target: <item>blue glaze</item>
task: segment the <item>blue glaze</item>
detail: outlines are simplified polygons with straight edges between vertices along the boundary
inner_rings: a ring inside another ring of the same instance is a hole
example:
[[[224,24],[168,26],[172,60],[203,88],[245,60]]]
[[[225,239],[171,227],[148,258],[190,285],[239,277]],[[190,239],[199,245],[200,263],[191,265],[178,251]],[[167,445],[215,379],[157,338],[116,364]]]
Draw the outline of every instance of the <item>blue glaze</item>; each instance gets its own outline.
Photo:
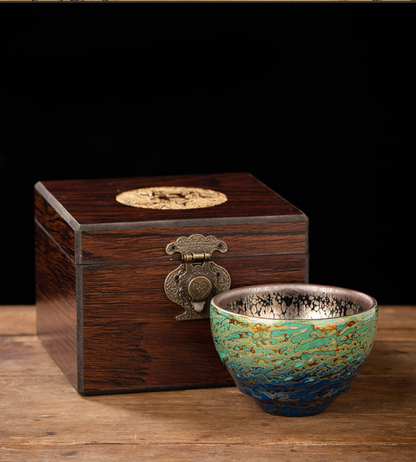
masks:
[[[274,415],[297,416],[313,415],[322,412],[340,395],[346,392],[363,366],[371,351],[376,331],[378,308],[376,304],[368,311],[340,318],[293,320],[270,319],[249,317],[223,310],[211,302],[211,328],[216,349],[239,389],[244,393],[252,397],[263,410]]]

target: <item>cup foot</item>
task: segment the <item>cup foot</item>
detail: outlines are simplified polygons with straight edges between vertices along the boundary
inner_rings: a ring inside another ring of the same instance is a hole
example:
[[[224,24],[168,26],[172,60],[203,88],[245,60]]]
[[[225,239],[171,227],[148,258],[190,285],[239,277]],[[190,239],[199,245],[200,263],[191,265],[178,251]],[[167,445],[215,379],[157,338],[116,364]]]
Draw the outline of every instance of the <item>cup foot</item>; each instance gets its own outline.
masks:
[[[256,404],[264,411],[269,414],[278,416],[297,417],[310,416],[315,415],[321,413],[327,409],[334,400],[335,399],[331,399],[327,400],[313,403],[291,404],[292,403],[270,402],[260,401],[255,399]]]

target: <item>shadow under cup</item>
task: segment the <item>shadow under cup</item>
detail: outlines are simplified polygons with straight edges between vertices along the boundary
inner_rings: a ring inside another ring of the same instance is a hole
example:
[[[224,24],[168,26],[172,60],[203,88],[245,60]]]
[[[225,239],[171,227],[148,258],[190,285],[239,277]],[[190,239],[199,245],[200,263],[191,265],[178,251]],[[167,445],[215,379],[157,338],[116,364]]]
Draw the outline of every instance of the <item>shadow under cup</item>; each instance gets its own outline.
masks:
[[[306,416],[322,412],[341,394],[347,391],[371,352],[376,332],[378,311],[377,302],[371,297],[360,292],[336,287],[306,284],[273,284],[247,287],[229,290],[214,297],[210,304],[211,329],[216,349],[239,389],[253,398],[262,409],[270,414],[290,416]]]

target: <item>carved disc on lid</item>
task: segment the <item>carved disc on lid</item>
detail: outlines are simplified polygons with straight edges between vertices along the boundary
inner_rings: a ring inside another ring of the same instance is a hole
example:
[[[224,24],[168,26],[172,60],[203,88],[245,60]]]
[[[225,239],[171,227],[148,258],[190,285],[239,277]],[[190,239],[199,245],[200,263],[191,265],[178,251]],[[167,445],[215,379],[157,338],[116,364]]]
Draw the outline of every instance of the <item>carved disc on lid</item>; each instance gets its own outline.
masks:
[[[146,208],[164,210],[177,210],[203,208],[215,206],[223,203],[227,201],[227,196],[220,192],[208,189],[184,187],[164,187],[143,188],[122,192],[116,196],[116,200],[120,203],[129,206],[141,208]]]

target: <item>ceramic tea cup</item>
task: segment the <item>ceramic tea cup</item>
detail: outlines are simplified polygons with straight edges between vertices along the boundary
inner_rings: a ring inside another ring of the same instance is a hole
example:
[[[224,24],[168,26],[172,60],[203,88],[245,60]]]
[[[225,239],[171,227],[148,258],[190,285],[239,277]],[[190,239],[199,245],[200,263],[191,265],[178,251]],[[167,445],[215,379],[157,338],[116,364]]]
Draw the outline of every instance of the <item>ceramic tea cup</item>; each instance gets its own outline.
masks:
[[[231,290],[217,295],[212,299],[210,309],[211,329],[216,349],[239,389],[244,393],[252,397],[263,410],[273,415],[296,416],[306,416],[322,412],[341,394],[347,391],[371,352],[376,332],[378,311],[377,302],[371,297],[360,292],[336,287],[306,284],[274,284],[245,287]]]

